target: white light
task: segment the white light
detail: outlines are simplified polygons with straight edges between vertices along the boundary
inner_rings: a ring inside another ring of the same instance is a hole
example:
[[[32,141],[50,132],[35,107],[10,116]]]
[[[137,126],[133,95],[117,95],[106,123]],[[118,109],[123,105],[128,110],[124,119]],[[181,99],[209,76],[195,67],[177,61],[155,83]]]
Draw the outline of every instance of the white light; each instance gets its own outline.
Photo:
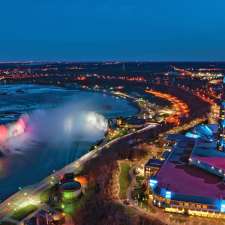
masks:
[[[73,119],[69,117],[68,119],[67,117],[64,123],[64,128],[66,132],[70,133],[72,131],[73,125]]]
[[[30,205],[36,205],[36,206],[40,204],[40,200],[36,197],[32,197],[32,198],[23,199],[25,200],[21,203],[20,201],[20,204],[16,207],[19,207],[16,209],[24,208]]]
[[[172,195],[171,191],[166,191],[165,198],[167,199],[171,199]]]
[[[149,183],[150,187],[153,189],[157,186],[158,182],[157,180],[151,179],[150,178]]]
[[[86,116],[86,118],[87,126],[92,129],[96,129],[102,131],[107,131],[108,126],[107,124],[107,120],[102,116],[94,112],[89,112]]]
[[[224,213],[225,211],[225,203],[223,199],[221,202],[220,211]]]

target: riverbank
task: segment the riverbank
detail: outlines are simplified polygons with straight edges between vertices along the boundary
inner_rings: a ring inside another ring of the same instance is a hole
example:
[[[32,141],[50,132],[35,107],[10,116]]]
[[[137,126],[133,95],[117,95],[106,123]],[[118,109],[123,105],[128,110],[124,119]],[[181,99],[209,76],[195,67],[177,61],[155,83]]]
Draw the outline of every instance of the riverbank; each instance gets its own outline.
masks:
[[[10,213],[10,211],[14,211],[16,209],[15,208],[19,207],[21,203],[27,201],[28,199],[27,195],[28,196],[37,196],[39,192],[43,191],[46,188],[52,185],[54,185],[54,183],[51,184],[52,180],[52,177],[54,177],[56,182],[63,174],[67,172],[74,171],[80,172],[79,170],[83,165],[86,162],[90,159],[97,156],[101,151],[103,149],[107,148],[112,144],[118,141],[117,139],[114,140],[108,143],[103,146],[98,147],[98,149],[92,151],[86,154],[79,159],[66,166],[61,170],[58,171],[46,178],[44,180],[37,184],[27,187],[11,196],[11,197],[7,199],[0,205],[1,211],[0,216],[4,216],[6,214]],[[26,193],[26,196],[24,196],[24,193]],[[130,134],[126,135],[129,136]]]
[[[27,186],[27,185],[37,182],[40,176],[40,181],[44,177],[49,174],[53,171],[62,168],[65,164],[63,166],[64,160],[66,164],[73,162],[65,159],[66,155],[66,151],[62,151],[61,146],[58,151],[54,149],[46,151],[42,151],[43,145],[40,146],[41,150],[39,152],[38,146],[36,146],[35,154],[36,156],[35,158],[45,162],[41,168],[42,171],[46,166],[50,173],[45,173],[41,178],[41,172],[38,168],[39,164],[38,160],[36,164],[37,169],[35,171],[34,165],[34,161],[33,144],[30,152],[29,145],[26,146],[28,149],[24,154],[18,155],[20,154],[7,158],[5,157],[1,158],[0,164],[1,168],[0,181],[2,184],[0,190],[0,201],[4,200],[6,195],[6,197],[12,194],[14,190],[17,191],[19,187]],[[114,99],[113,94],[109,99],[107,96],[103,96],[103,93],[94,93],[94,96],[97,96],[102,105],[111,104],[110,101],[112,101],[112,110],[116,109],[113,116],[121,116],[125,106],[127,106],[129,107],[129,99],[121,101],[118,99]],[[76,156],[76,158],[86,152],[88,152],[88,149],[96,142],[94,142],[88,146],[81,144],[83,145],[76,146],[71,149],[72,153],[70,156]],[[8,176],[8,172],[18,173],[18,169],[16,169],[17,164],[21,165],[24,160],[27,163],[24,165],[23,176],[17,175],[11,185],[10,181],[10,177]],[[17,97],[15,96],[14,104],[20,105],[22,108],[21,102],[26,100],[26,95],[19,93]],[[38,97],[43,98],[39,94],[36,89],[31,91],[27,90],[28,94],[31,92],[36,94],[32,98],[29,96],[30,101],[29,105],[33,104],[32,102],[34,98]],[[50,98],[45,100],[44,109],[46,106],[46,102],[51,101],[51,99],[55,99],[55,89],[52,93]],[[13,85],[13,90],[9,93],[11,93],[9,97],[13,96],[17,89],[21,89],[21,87]],[[130,112],[134,115],[139,111],[135,108],[131,108],[131,109],[127,115],[131,115]],[[91,98],[93,95],[93,93],[87,93],[83,91],[86,95],[82,98]],[[57,89],[57,94],[62,100],[63,91]],[[55,162],[59,163],[56,166],[54,160],[53,160],[57,153],[59,153],[58,161]],[[111,112],[111,108],[102,111],[107,113],[107,116]],[[32,176],[34,178],[34,182],[33,181],[29,182],[28,176]],[[75,152],[74,148],[78,148],[79,146],[80,155]],[[34,107],[36,108],[41,105],[39,103]],[[48,159],[48,152],[50,153],[49,155],[50,159]],[[53,163],[50,168],[49,163]],[[45,88],[45,94],[48,90],[46,92],[47,85]],[[79,94],[77,98],[79,100],[80,96]],[[0,103],[3,104],[6,99]],[[73,96],[73,92],[69,94]],[[26,178],[26,182],[22,182]],[[4,190],[8,192],[4,194]],[[124,107],[123,103],[126,103]],[[11,104],[10,107],[14,107]],[[25,107],[24,111],[27,109]],[[41,159],[44,157],[43,161]],[[27,168],[30,164],[31,166]]]

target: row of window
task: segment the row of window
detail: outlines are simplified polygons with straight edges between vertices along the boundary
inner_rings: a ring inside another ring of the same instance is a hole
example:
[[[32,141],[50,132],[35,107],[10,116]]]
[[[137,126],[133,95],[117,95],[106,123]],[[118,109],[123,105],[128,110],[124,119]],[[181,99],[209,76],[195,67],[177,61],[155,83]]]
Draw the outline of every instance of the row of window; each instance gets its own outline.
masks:
[[[154,196],[154,199],[158,200],[156,201],[164,202],[172,207],[184,208],[188,209],[205,210],[214,210],[215,208],[215,206],[213,205],[209,205],[205,204],[195,203],[179,201],[174,200],[166,199],[160,196]]]

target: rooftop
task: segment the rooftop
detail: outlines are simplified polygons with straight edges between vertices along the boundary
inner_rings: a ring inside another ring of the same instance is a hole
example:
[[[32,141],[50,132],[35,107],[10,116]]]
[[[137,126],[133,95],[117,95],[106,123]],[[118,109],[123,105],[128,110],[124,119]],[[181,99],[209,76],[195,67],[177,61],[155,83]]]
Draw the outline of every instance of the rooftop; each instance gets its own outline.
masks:
[[[164,161],[165,160],[155,159],[150,159],[145,165],[145,166],[156,167],[160,168],[162,165]]]
[[[211,143],[203,143],[198,141],[198,142],[193,150],[191,158],[197,160],[198,160],[206,165],[210,166],[211,167],[216,167],[214,168],[225,170],[225,152],[221,152],[217,150],[217,145],[216,141],[215,141]]]
[[[71,182],[70,182],[62,184],[61,188],[63,189],[61,190],[68,191],[75,190],[79,190],[81,188],[81,184],[79,182],[75,181]]]
[[[162,166],[160,170],[157,174],[158,187],[163,188],[172,192],[177,200],[182,196],[183,200],[187,199],[190,201],[195,201],[200,198],[202,202],[204,198],[213,200],[222,198],[225,194],[225,185],[221,178],[208,172],[188,164],[191,154],[193,158],[193,148],[194,150],[195,157],[197,157],[201,160],[205,159],[205,162],[213,163],[216,166],[220,166],[225,168],[225,154],[221,152],[216,151],[215,147],[217,143],[206,143],[205,141],[199,142],[199,145],[196,145],[194,139],[188,138],[183,138],[179,137],[176,143],[173,148],[171,153],[168,158]]]

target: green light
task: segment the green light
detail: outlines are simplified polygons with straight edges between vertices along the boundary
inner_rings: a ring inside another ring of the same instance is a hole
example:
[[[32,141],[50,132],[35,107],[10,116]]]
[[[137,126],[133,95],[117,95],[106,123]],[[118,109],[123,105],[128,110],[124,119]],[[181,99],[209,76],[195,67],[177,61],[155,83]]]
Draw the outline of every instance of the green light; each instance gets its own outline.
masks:
[[[75,207],[74,204],[66,204],[63,210],[64,213],[67,214],[71,214],[75,211]]]
[[[64,191],[63,194],[63,200],[67,201],[70,200],[74,199],[75,197],[75,196],[74,192],[70,192],[66,191],[68,192]]]

